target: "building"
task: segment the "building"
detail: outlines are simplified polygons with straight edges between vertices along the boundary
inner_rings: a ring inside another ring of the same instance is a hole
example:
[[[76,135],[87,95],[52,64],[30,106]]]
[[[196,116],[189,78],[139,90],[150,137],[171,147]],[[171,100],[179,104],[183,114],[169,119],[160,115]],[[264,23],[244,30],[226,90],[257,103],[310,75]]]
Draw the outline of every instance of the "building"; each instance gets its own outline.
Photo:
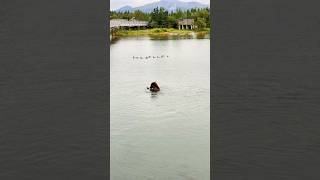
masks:
[[[133,17],[131,20],[123,19],[111,19],[110,22],[110,28],[135,28],[146,27],[148,26],[148,22],[146,21],[141,21],[135,20]]]
[[[195,27],[194,23],[194,19],[180,19],[182,20],[178,20],[178,28],[181,29],[194,29]]]
[[[116,32],[120,29],[135,29],[146,28],[150,25],[149,24],[147,21],[143,21],[135,20],[135,18],[133,18],[129,20],[125,19],[111,19],[110,22],[110,40],[112,40],[114,36],[115,38]]]

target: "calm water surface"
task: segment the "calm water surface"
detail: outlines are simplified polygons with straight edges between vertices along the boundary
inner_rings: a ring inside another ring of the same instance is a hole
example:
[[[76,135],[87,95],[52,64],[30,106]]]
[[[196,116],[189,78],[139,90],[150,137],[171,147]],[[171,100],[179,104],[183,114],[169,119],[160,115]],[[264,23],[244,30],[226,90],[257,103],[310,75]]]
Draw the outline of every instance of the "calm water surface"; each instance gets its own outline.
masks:
[[[210,71],[210,39],[153,40],[145,37],[121,39],[110,45],[110,116],[111,120],[110,125],[111,141],[110,153],[111,179],[118,180],[137,179],[141,180],[148,179],[173,179],[177,180],[194,179],[208,180],[210,176],[209,166],[210,144]],[[162,91],[155,94],[149,92],[146,88],[153,81],[157,81]],[[144,59],[133,59],[133,55]],[[161,58],[151,58],[157,56]]]

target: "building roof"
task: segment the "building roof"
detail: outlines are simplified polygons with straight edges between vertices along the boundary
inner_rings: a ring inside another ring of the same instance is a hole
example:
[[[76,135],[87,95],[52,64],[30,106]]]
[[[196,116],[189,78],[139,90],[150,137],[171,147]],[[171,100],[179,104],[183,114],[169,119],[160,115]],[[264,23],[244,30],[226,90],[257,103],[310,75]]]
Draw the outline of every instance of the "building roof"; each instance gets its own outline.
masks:
[[[117,27],[124,26],[128,27],[137,26],[147,26],[148,24],[148,22],[146,21],[140,21],[133,19],[129,20],[125,19],[111,19],[110,22],[110,27]]]
[[[194,19],[180,19],[179,21],[178,19],[178,24],[181,25],[193,25],[194,23]]]

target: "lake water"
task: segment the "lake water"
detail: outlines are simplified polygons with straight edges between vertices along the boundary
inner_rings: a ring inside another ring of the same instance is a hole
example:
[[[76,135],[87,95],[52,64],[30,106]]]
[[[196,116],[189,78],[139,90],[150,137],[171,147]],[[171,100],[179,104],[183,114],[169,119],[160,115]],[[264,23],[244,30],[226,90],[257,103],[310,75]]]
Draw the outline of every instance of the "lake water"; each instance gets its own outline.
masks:
[[[188,179],[205,180],[210,178],[210,89],[210,39],[154,40],[146,37],[123,38],[110,45],[110,171],[112,180],[144,179],[161,180],[167,179],[184,180]],[[159,84],[161,91],[157,93],[150,93],[147,88],[153,80]]]

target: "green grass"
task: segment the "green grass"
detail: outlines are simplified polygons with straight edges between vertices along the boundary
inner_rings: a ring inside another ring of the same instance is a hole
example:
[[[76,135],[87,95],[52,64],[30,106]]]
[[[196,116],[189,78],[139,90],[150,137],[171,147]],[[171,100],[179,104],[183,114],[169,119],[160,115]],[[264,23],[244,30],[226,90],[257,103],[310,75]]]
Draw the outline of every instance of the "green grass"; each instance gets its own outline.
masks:
[[[210,28],[206,28],[202,30],[185,30],[187,29],[182,30],[171,28],[154,28],[150,29],[132,30],[118,30],[117,35],[118,36],[189,36],[193,34],[193,33],[200,34],[209,34],[210,32]]]

